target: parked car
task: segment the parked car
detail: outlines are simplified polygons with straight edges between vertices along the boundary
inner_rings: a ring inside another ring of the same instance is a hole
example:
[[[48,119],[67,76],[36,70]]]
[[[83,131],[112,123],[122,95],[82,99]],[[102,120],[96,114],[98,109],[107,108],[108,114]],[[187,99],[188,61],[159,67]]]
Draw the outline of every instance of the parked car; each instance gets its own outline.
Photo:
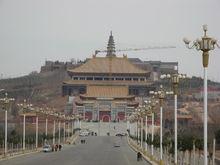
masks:
[[[51,152],[52,151],[52,147],[50,145],[46,145],[44,146],[43,147],[43,152]]]
[[[89,134],[89,132],[85,130],[86,131],[81,131],[79,135],[80,136],[88,136]]]
[[[114,143],[114,147],[120,147],[120,141],[116,140]]]
[[[118,133],[114,136],[126,136],[128,134],[124,133]]]

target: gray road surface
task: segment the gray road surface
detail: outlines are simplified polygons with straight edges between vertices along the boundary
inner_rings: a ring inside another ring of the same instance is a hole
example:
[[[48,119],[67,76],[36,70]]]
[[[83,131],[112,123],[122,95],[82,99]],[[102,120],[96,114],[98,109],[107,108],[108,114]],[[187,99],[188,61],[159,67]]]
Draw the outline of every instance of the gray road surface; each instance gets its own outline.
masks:
[[[114,136],[110,137],[106,136],[91,136],[89,137],[85,137],[86,141],[86,144],[80,144],[78,140],[75,146],[74,145],[70,146],[66,146],[63,150],[59,152],[43,153],[32,154],[15,158],[8,160],[0,161],[0,165],[133,165],[137,164],[140,165],[147,164],[145,161],[137,162],[136,157],[136,153],[131,150],[127,144],[125,137],[122,138]],[[116,141],[120,143],[120,147],[113,147]]]

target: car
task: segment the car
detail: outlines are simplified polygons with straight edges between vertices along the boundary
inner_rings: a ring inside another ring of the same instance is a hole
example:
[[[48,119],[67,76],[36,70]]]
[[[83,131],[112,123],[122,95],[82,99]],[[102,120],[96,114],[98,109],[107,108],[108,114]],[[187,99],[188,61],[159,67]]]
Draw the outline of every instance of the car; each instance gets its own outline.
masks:
[[[119,141],[115,141],[114,143],[114,147],[120,147],[120,142]]]
[[[118,133],[114,136],[119,136],[119,137],[124,135],[122,133]]]
[[[118,133],[114,136],[126,136],[128,134],[124,133]]]
[[[126,136],[128,134],[126,133],[122,133],[121,132],[122,136]]]
[[[81,131],[79,135],[80,136],[88,136],[89,134],[89,132],[87,131]]]
[[[52,147],[50,145],[46,145],[44,146],[43,147],[43,152],[51,152],[52,151]]]

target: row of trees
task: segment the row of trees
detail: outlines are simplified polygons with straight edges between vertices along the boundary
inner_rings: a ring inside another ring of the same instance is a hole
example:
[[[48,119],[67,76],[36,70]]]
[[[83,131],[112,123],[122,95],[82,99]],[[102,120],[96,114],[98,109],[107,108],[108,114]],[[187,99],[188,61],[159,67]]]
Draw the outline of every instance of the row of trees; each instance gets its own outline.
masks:
[[[201,138],[190,135],[182,135],[178,137],[178,150],[183,151],[187,151],[187,149],[190,153],[193,149],[193,145],[195,144],[195,148],[200,151],[203,149],[203,139]],[[164,149],[168,149],[166,150],[169,151],[170,154],[174,154],[174,141],[173,137],[172,137],[168,134],[164,134],[163,139],[163,144],[162,144]],[[151,134],[148,134],[147,138],[145,140],[145,136],[143,136],[143,137],[148,145],[154,145],[154,147],[159,148],[160,146],[160,136],[158,134],[154,135],[154,139],[155,140],[151,141]],[[130,137],[136,140],[137,140],[137,137],[130,135]],[[144,135],[146,134],[142,134]]]
[[[22,142],[23,136],[20,132],[19,134],[15,129],[11,131],[8,135],[8,143],[15,144],[21,144]],[[47,137],[45,133],[39,133],[38,136],[38,142],[39,144],[43,144],[44,140],[46,139],[48,141],[52,141],[53,137],[53,135],[52,134],[48,134]],[[26,134],[26,139],[25,137],[26,144],[35,144],[36,136],[35,132],[34,134]],[[0,145],[4,145],[4,131],[2,130],[0,130]],[[61,134],[61,138],[63,138],[64,133],[63,131],[65,130],[61,129],[60,134]],[[58,130],[55,134],[56,140],[59,135]],[[77,131],[81,129],[77,128],[73,130],[73,134],[75,134],[76,130]],[[70,131],[69,135],[72,136],[72,134]]]
[[[189,153],[191,159],[192,150],[193,152],[193,146],[199,153],[200,156],[203,149],[203,138],[194,135],[187,133],[189,134],[182,134],[178,136],[178,150],[183,152],[184,154],[187,150]],[[172,135],[168,132],[163,135],[163,149],[167,151],[169,152],[167,153],[174,155],[174,142],[173,135]],[[154,135],[154,139],[152,142],[151,138],[151,134],[148,134],[147,138],[145,138],[145,132],[143,129],[143,139],[145,139],[144,141],[149,145],[154,145],[154,147],[159,148],[160,146],[160,137],[158,134]],[[215,132],[215,137],[217,145],[217,146],[219,145],[220,147],[220,128],[219,130]],[[209,144],[208,142],[209,153],[209,157],[212,158],[213,146],[212,142],[210,142]],[[137,140],[137,137],[133,135],[129,134],[132,139]],[[140,142],[140,138],[139,136],[139,140]]]

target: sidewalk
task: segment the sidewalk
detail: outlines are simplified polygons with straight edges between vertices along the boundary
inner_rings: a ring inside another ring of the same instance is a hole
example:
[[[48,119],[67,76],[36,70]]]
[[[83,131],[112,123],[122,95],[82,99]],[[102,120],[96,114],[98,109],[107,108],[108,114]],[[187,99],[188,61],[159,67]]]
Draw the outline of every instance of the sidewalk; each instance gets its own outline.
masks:
[[[141,147],[137,145],[136,142],[129,137],[127,135],[127,141],[129,146],[136,152],[141,152],[143,158],[148,162],[153,165],[156,165],[161,164],[157,161],[153,159],[155,158],[153,158],[149,155],[147,155],[147,153],[140,148]]]
[[[37,149],[32,150],[18,151],[19,152],[8,153],[7,156],[3,155],[4,154],[0,155],[0,161],[2,160],[11,159],[19,156],[23,156],[24,155],[37,153],[42,151],[42,147],[40,147],[36,150]],[[77,140],[78,136],[78,133],[74,134],[74,135],[70,137],[66,140],[67,144],[75,144],[73,143]]]
[[[32,150],[19,151],[19,152],[8,153],[7,156],[3,155],[0,155],[0,161],[3,160],[5,160],[13,158],[24,155],[26,155],[39,152],[42,150],[42,147],[38,148],[36,151],[36,149]]]
[[[220,150],[216,150],[216,156],[215,154],[216,159],[220,161]]]
[[[74,144],[78,137],[79,137],[79,133],[77,131],[73,136],[69,137],[66,141],[67,144]]]

